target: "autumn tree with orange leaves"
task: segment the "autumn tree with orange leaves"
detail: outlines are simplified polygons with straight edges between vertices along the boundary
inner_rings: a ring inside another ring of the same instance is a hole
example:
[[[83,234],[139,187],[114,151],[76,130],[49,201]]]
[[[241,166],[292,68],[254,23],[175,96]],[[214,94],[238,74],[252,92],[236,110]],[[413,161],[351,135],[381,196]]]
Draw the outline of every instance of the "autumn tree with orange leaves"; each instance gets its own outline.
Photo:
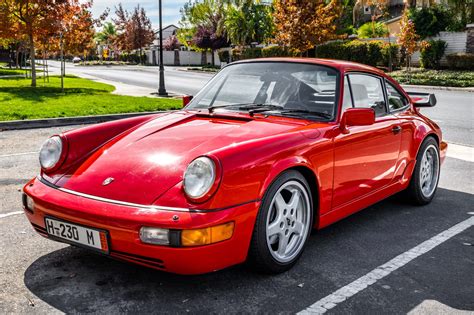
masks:
[[[148,18],[144,9],[138,4],[131,13],[124,9],[120,3],[116,9],[117,18],[113,20],[116,26],[117,32],[116,40],[115,42],[119,49],[127,51],[138,50],[140,57],[140,62],[143,61],[142,51],[143,47],[150,45],[155,38],[150,19]]]
[[[28,43],[31,62],[31,86],[36,88],[36,62],[35,57],[37,47],[45,44],[53,45],[58,42],[59,35],[62,31],[65,39],[66,45],[71,52],[75,52],[89,46],[92,41],[93,35],[93,24],[95,23],[89,11],[91,3],[78,0],[0,0],[0,38],[14,40],[25,39]]]
[[[336,37],[336,25],[335,20],[340,17],[342,8],[338,0],[331,0],[328,4],[323,0],[274,0],[274,18],[276,35],[274,40],[279,44],[285,46],[297,53],[302,54],[313,48],[317,45],[323,43]]]
[[[407,73],[408,79],[410,79],[411,57],[418,47],[418,41],[420,37],[416,33],[415,26],[413,22],[408,17],[408,11],[406,8],[402,16],[400,32],[398,35],[398,44],[400,44],[402,48],[405,52],[406,57]]]

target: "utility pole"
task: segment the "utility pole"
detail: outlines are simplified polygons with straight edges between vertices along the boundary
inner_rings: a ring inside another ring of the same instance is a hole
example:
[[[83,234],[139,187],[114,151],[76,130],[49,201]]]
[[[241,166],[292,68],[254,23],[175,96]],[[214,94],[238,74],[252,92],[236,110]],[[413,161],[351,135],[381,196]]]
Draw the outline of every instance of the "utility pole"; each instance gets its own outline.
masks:
[[[162,18],[162,0],[159,0],[159,84],[158,95],[161,96],[167,96],[168,94],[165,87],[164,67],[163,62],[163,49]]]

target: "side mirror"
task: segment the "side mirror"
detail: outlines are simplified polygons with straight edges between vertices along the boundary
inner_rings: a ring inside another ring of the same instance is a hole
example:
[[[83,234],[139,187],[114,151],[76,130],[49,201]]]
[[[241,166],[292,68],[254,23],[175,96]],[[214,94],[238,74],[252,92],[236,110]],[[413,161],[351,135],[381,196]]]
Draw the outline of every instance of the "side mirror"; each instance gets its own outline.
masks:
[[[183,103],[183,107],[187,106],[191,101],[193,98],[193,96],[191,95],[184,95],[182,98]]]
[[[371,125],[375,123],[375,111],[370,108],[349,108],[344,112],[341,120],[340,127],[343,133],[347,133],[350,131],[346,128],[349,126],[364,126]]]
[[[435,94],[430,93],[412,92],[408,92],[408,94],[415,107],[432,107],[436,105],[437,104],[437,100]]]

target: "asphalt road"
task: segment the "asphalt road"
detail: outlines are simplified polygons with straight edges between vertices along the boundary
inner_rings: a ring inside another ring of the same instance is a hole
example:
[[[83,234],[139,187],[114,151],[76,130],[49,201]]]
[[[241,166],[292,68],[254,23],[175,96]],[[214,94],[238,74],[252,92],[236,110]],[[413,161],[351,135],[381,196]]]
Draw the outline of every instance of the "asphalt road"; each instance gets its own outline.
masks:
[[[448,141],[460,144],[457,148],[460,155],[453,151],[446,160],[441,172],[440,187],[434,200],[430,205],[419,207],[409,205],[396,196],[368,208],[312,235],[305,252],[298,264],[289,272],[275,276],[266,276],[253,273],[243,265],[206,275],[186,277],[169,274],[112,260],[81,249],[48,240],[36,234],[22,213],[20,199],[22,185],[38,173],[37,152],[44,138],[72,127],[0,132],[0,314],[35,312],[41,314],[90,312],[109,313],[297,313],[327,297],[388,262],[427,241],[431,245],[438,234],[446,235],[453,226],[474,217],[474,175],[472,146],[473,112],[472,93],[438,92],[440,102],[436,108],[422,109],[425,114],[439,122]],[[386,276],[338,304],[328,312],[334,314],[404,314],[410,312],[415,314],[452,313],[454,309],[474,312],[474,227],[470,226],[442,242],[437,246],[404,264]],[[175,73],[178,81],[189,75],[188,84],[195,88],[207,79],[202,74],[167,69],[167,74]],[[106,76],[117,71],[137,81],[136,86],[143,86],[144,70],[114,70]],[[148,80],[153,83],[154,73]]]

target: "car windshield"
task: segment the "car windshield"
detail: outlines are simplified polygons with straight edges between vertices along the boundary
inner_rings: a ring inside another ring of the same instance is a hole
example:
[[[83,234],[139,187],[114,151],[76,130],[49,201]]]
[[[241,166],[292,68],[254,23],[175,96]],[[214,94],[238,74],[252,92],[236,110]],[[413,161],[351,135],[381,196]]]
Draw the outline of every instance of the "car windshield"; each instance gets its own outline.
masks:
[[[300,63],[282,62],[250,62],[231,65],[221,71],[201,90],[187,107],[187,109],[206,109],[213,110],[222,109],[236,111],[261,112],[287,116],[293,116],[321,120],[331,120],[335,117],[338,73],[335,69],[324,66]]]

